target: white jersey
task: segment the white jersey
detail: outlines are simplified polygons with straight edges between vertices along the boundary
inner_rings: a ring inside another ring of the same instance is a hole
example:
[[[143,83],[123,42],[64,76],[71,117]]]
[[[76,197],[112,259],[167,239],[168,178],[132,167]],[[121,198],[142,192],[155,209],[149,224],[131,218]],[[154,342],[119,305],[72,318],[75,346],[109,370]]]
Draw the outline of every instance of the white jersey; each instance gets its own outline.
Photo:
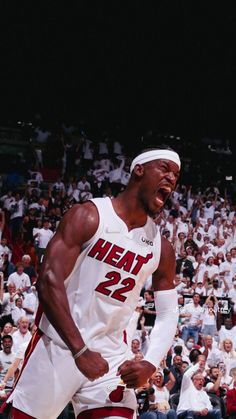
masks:
[[[127,226],[115,212],[110,197],[93,199],[92,201],[97,208],[99,215],[99,226],[94,236],[87,242],[83,246],[72,271],[65,281],[66,291],[72,316],[81,333],[84,340],[90,349],[99,350],[105,358],[115,352],[122,353],[126,352],[128,346],[124,343],[123,334],[137,305],[141,290],[146,280],[157,268],[159,264],[161,249],[161,237],[159,231],[152,219],[148,217],[146,224],[142,227],[128,231]],[[43,313],[40,323],[40,329],[57,344],[63,347],[67,347]]]

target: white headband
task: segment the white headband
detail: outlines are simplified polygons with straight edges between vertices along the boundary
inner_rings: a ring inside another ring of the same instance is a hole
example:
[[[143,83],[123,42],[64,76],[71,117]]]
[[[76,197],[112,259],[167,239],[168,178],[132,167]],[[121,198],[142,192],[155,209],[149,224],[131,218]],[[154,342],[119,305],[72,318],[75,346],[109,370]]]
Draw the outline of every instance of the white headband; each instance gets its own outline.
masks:
[[[152,150],[142,153],[135,158],[132,162],[130,168],[130,173],[132,172],[135,166],[134,165],[147,163],[147,162],[159,159],[169,160],[172,161],[177,164],[180,169],[181,164],[179,156],[176,152],[166,149],[158,149],[156,150]]]

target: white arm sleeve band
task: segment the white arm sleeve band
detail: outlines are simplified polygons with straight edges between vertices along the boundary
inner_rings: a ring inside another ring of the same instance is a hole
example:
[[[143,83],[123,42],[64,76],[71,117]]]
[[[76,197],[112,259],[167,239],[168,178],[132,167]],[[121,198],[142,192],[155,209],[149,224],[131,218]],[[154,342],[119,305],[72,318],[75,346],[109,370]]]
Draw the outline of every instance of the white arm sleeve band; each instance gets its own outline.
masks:
[[[178,319],[178,306],[177,293],[175,289],[170,290],[158,291],[154,293],[155,301],[155,307],[157,313],[155,323],[150,335],[150,344],[148,350],[146,354],[145,359],[151,363],[157,368],[163,358],[167,353],[173,342],[174,336],[175,336]]]

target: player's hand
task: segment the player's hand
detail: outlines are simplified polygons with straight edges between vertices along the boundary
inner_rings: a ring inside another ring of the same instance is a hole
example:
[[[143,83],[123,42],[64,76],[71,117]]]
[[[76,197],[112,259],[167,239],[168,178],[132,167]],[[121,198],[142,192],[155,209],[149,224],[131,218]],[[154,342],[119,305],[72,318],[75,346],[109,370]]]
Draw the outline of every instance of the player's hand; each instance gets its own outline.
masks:
[[[121,364],[118,369],[117,374],[118,376],[119,374],[121,378],[127,386],[127,388],[138,388],[144,385],[151,376],[155,371],[156,369],[154,365],[147,361],[144,360],[140,361],[128,360]]]
[[[106,360],[102,357],[100,353],[87,349],[80,357],[75,360],[75,362],[79,370],[91,381],[92,381],[101,377],[109,371],[109,366]]]
[[[202,410],[198,413],[202,416],[206,416],[208,413],[208,409],[206,408]]]

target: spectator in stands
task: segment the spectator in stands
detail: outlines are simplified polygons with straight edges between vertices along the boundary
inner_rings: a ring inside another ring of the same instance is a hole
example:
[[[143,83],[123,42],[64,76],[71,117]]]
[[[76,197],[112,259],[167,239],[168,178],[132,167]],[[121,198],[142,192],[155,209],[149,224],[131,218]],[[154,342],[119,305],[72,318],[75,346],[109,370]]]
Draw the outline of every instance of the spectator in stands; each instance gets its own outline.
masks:
[[[170,368],[170,370],[174,376],[175,378],[175,382],[172,388],[171,390],[170,388],[170,394],[174,394],[175,393],[180,392],[182,381],[183,376],[183,372],[182,363],[183,363],[182,356],[178,355],[175,355],[173,358],[173,364]]]
[[[43,225],[41,229],[35,234],[35,238],[36,236],[38,240],[38,249],[37,251],[38,255],[39,263],[42,263],[43,257],[44,254],[48,243],[51,239],[54,233],[53,232],[50,228],[50,224],[49,219],[45,217],[43,220]]]
[[[221,342],[220,343],[220,349],[222,352],[222,359],[225,364],[227,369],[227,373],[229,373],[231,369],[232,368],[236,367],[236,351],[234,350],[232,341],[229,339],[225,339]]]
[[[24,210],[24,201],[22,197],[21,199],[20,193],[17,192],[10,206],[10,221],[9,225],[11,232],[12,241],[15,242],[16,239],[21,229],[22,224],[23,220]]]
[[[150,413],[143,416],[144,419],[153,418],[157,418],[175,419],[177,416],[175,410],[171,409],[169,403],[170,391],[173,387],[175,382],[175,378],[171,371],[167,369],[165,369],[168,376],[168,380],[166,384],[164,384],[164,373],[159,369],[153,376],[153,382],[154,394],[149,395],[149,409],[150,411],[154,410],[153,414],[156,413],[156,416]],[[158,414],[162,413],[163,415]]]
[[[216,342],[213,342],[213,337],[210,335],[206,335],[204,336],[203,337],[203,345],[200,350],[205,357],[206,357],[207,365],[210,367],[217,366],[219,362],[221,362],[223,358],[222,355],[221,351],[218,348]]]
[[[209,373],[207,380],[206,378],[207,383],[205,388],[207,392],[210,396],[212,393],[215,397],[217,397],[216,401],[218,402],[219,408],[220,406],[222,416],[225,417],[226,409],[226,407],[223,398],[226,394],[227,388],[223,385],[221,383],[222,377],[222,373],[219,368],[216,365],[215,367],[211,367]]]
[[[29,331],[29,321],[27,317],[26,316],[22,316],[18,321],[17,325],[17,329],[13,334],[12,336],[13,340],[13,351],[16,352],[19,348],[20,345],[25,342],[29,342],[29,341],[31,337],[31,333]]]
[[[77,185],[77,189],[81,192],[87,190],[87,191],[91,191],[91,185],[89,181],[88,181],[86,176],[82,176],[81,180],[79,181]]]
[[[13,340],[11,335],[4,335],[2,339],[2,348],[3,348],[0,352],[0,363],[1,367],[0,376],[0,380],[2,381],[9,367],[13,361],[15,357],[15,353],[13,351],[12,353]],[[5,388],[7,389],[11,389],[13,385],[13,378],[10,378],[10,379],[6,381]]]
[[[218,302],[217,298],[213,295],[209,295],[206,300],[204,305],[203,306],[202,319],[201,317],[202,323],[202,327],[201,331],[203,335],[207,335],[214,336],[217,332],[217,322],[218,306]]]
[[[23,308],[23,301],[22,297],[18,297],[15,301],[14,304],[11,309],[11,314],[13,322],[14,325],[17,326],[18,320],[25,315],[25,311]]]
[[[218,409],[213,409],[211,402],[209,397],[203,388],[205,379],[201,372],[199,370],[202,360],[193,366],[186,370],[183,376],[179,402],[177,409],[178,419],[199,419],[203,417],[208,418],[217,419],[221,419],[221,411]]]
[[[25,312],[26,317],[28,318],[30,326],[31,325],[33,321],[34,322],[38,306],[38,298],[36,288],[34,283],[31,287],[31,292],[26,294],[26,295],[23,301],[23,305],[22,306]]]
[[[229,317],[228,317],[224,320],[224,324],[221,327],[219,331],[219,341],[222,342],[226,339],[230,339],[233,343],[233,346],[236,350],[236,326],[233,326],[232,319]]]
[[[31,284],[29,276],[25,273],[24,272],[24,266],[22,262],[18,262],[16,266],[16,272],[12,273],[8,278],[8,280],[7,284],[14,284],[18,293],[24,295],[30,288]]]
[[[31,284],[32,284],[36,281],[37,277],[37,275],[35,269],[32,265],[31,263],[31,259],[30,255],[26,254],[22,256],[22,263],[24,267],[24,273],[25,273],[29,276]]]
[[[3,338],[3,336],[8,335],[12,335],[13,333],[16,329],[14,328],[12,323],[8,322],[4,324],[4,326],[1,333],[1,338]]]
[[[144,298],[145,302],[144,305],[144,309],[143,313],[145,318],[145,328],[146,328],[150,331],[151,329],[154,325],[156,317],[156,311],[155,306],[154,295],[153,291],[150,290],[146,290],[144,293]]]
[[[190,280],[191,280],[194,274],[194,270],[193,263],[192,261],[188,259],[187,254],[188,253],[184,250],[182,250],[179,257],[176,260],[176,274],[180,274],[182,273],[186,278],[186,276],[190,278]]]
[[[195,343],[197,344],[198,342],[199,334],[202,322],[201,318],[202,316],[202,308],[200,305],[200,298],[199,294],[195,293],[194,292],[193,298],[193,302],[186,304],[184,308],[181,312],[180,317],[182,317],[186,319],[186,321],[182,330],[182,338],[185,342],[187,341],[189,336],[193,337]]]
[[[151,384],[150,379],[145,385],[135,390],[135,392],[137,400],[138,408],[137,407],[139,418],[141,419],[145,419],[145,412],[148,412],[149,410],[149,396],[153,394],[154,394],[154,389]],[[156,419],[156,415],[155,414],[154,419]]]
[[[10,248],[7,245],[7,239],[3,237],[2,236],[0,247],[0,255],[5,255],[3,256],[7,255],[8,256],[8,260],[11,261],[12,252]]]
[[[80,202],[85,202],[93,198],[93,196],[91,192],[90,191],[89,187],[86,185],[84,189],[80,194]]]

